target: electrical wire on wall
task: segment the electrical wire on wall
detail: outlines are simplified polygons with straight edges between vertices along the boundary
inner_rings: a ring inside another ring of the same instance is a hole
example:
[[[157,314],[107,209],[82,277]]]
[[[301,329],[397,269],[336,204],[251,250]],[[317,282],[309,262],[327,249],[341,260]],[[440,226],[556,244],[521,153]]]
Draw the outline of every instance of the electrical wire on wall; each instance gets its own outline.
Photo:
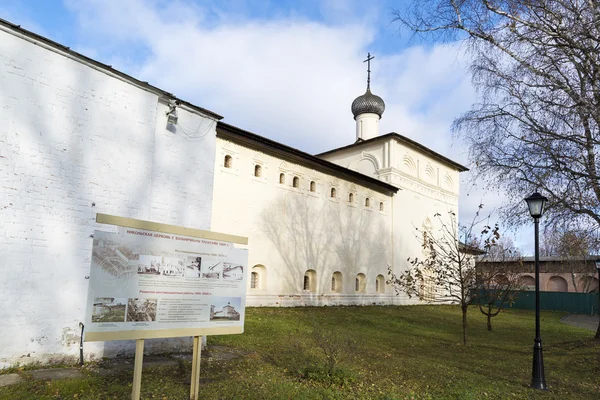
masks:
[[[188,126],[186,126],[179,118],[177,126],[177,130],[181,132],[185,138],[186,138],[190,141],[200,141],[204,139],[210,132],[213,132],[213,129],[216,123],[216,121],[203,118],[196,128],[191,128]]]
[[[168,130],[174,133],[178,131],[189,141],[202,141],[209,133],[213,131],[216,121],[205,118],[202,118],[199,124],[194,128],[186,125],[179,116],[177,109],[181,103],[177,100],[171,100],[168,105],[169,109],[166,113],[167,119]]]

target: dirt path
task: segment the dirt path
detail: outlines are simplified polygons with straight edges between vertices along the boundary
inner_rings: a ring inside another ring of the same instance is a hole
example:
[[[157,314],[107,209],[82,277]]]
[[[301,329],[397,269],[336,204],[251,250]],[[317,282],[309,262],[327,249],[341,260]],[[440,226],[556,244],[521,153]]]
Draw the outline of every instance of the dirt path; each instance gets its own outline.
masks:
[[[569,325],[587,329],[592,331],[596,331],[598,327],[599,320],[598,316],[585,315],[573,314],[569,314],[561,319],[560,321]]]

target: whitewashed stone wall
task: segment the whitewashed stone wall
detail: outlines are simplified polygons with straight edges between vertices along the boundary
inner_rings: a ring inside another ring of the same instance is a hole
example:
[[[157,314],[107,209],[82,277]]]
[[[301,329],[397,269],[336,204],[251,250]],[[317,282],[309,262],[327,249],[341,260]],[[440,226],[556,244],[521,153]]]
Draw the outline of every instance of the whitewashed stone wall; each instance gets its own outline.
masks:
[[[0,27],[0,290],[3,300],[0,310],[0,368],[20,363],[51,361],[78,356],[80,330],[79,325],[84,319],[93,230],[102,227],[94,222],[97,212],[203,229],[210,229],[214,172],[215,136],[216,122],[190,109],[178,108],[180,124],[176,129],[167,129],[166,117],[167,105],[158,95],[69,56],[56,49],[12,33],[8,28]],[[84,343],[86,358],[132,352],[130,342]],[[187,340],[149,341],[149,350],[187,346]]]
[[[272,155],[217,137],[212,229],[249,237],[249,266],[258,266],[261,283],[257,289],[248,288],[247,304],[253,306],[286,306],[360,304],[396,304],[406,300],[394,295],[392,288],[383,284],[382,293],[376,291],[376,276],[381,275],[387,279],[387,267],[392,264],[391,244],[392,238],[391,231],[392,197],[352,182],[285,160],[284,156]],[[317,283],[314,292],[303,290],[303,278],[307,270],[315,270]],[[337,271],[342,273],[342,285],[340,293],[331,290],[332,274]],[[362,293],[355,292],[355,280],[358,273],[365,274],[366,285]],[[226,156],[231,156],[231,168],[225,168],[224,161]],[[256,164],[261,167],[261,177],[254,177]],[[332,187],[336,189],[336,199],[331,199],[330,193]],[[316,191],[310,192],[310,181],[315,181]],[[293,187],[294,176],[299,178],[298,188]],[[347,199],[352,191],[354,197],[352,204]],[[365,197],[370,198],[370,207],[365,206]],[[279,183],[282,172],[285,177],[284,183]],[[378,208],[383,202],[383,212]]]

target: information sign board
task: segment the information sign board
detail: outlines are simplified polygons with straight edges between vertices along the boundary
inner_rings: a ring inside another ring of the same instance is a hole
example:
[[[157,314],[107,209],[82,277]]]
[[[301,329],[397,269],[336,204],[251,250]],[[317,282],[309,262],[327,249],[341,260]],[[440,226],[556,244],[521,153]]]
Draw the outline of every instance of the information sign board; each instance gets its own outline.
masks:
[[[86,314],[85,341],[160,338],[183,336],[196,336],[243,332],[247,278],[247,249],[237,248],[235,242],[244,243],[245,238],[175,227],[136,220],[129,220],[119,226],[116,233],[95,231],[94,236]]]

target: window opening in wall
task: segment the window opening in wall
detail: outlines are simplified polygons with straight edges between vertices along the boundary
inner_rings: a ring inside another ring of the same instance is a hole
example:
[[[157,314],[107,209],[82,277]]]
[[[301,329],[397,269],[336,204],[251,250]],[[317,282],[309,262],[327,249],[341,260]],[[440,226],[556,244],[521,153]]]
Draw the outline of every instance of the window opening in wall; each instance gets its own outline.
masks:
[[[266,269],[264,265],[258,264],[252,267],[250,279],[250,288],[257,290],[262,290],[266,289],[267,280]]]
[[[423,224],[422,228],[423,238],[423,249],[427,249],[430,244],[429,242],[431,241],[430,237],[429,236],[429,232],[431,232],[432,226],[431,221],[427,217]]]
[[[307,270],[304,275],[303,284],[303,290],[311,292],[316,292],[316,271],[311,269],[312,270]]]
[[[354,199],[353,193],[349,193],[348,198],[348,202],[353,203]]]
[[[342,290],[342,276],[341,272],[337,271],[333,273],[331,281],[331,291],[333,292],[340,293]]]
[[[366,197],[368,198],[365,198],[365,207],[370,207],[370,198]]]
[[[284,173],[280,173],[279,179],[279,183],[282,184],[286,183],[285,182],[285,175]]]
[[[381,202],[379,204],[379,211],[384,211],[384,204],[385,203]]]
[[[258,272],[252,272],[251,275],[251,289],[257,289],[259,286],[259,276]]]
[[[366,277],[363,273],[359,273],[356,277],[355,282],[355,291],[360,293],[364,293],[366,288]]]
[[[310,192],[315,192],[316,190],[316,183],[313,181],[311,181],[309,186]]]
[[[225,168],[232,168],[232,157],[230,155],[226,155],[224,158],[224,164],[223,164]]]
[[[255,165],[254,172],[254,176],[257,177],[261,177],[262,173],[262,169],[261,165]]]
[[[385,291],[385,279],[383,275],[378,275],[376,278],[376,292],[379,293],[384,293]]]
[[[436,293],[434,281],[432,277],[426,277],[422,280],[422,284],[423,300],[428,301],[430,302],[435,301],[436,295]]]
[[[293,184],[292,184],[294,188],[298,188],[299,186],[299,178],[295,176],[293,179]]]
[[[336,198],[336,190],[335,188],[331,188],[330,195],[331,198]]]

